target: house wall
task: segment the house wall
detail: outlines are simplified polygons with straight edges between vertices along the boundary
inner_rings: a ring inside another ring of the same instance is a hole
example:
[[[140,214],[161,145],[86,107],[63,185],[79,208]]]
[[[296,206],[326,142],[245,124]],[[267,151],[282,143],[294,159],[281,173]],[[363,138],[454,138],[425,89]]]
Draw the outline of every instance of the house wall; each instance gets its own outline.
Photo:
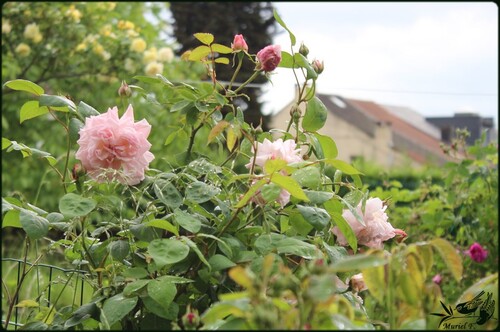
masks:
[[[336,143],[338,151],[338,159],[348,162],[351,162],[353,158],[362,157],[366,160],[386,167],[410,165],[413,166],[419,165],[405,155],[394,150],[393,137],[390,124],[384,123],[376,123],[373,136],[361,130],[354,125],[337,116],[333,112],[329,112],[326,122],[323,128],[318,131],[322,135],[330,136]],[[271,128],[277,129],[286,130],[290,117],[289,112],[291,104],[285,107],[282,111],[274,115],[271,120]],[[301,106],[303,115],[305,110]]]

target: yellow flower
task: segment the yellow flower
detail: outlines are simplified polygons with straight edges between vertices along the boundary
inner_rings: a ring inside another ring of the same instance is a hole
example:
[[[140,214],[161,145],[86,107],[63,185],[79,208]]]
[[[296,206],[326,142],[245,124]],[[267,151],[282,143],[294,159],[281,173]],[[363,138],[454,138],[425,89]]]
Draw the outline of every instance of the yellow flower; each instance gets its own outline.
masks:
[[[133,28],[135,27],[134,23],[130,22],[131,21],[126,21],[120,20],[117,25],[117,27],[121,30],[135,29]]]
[[[153,62],[157,60],[157,51],[156,47],[151,47],[151,48],[145,51],[143,57],[143,63],[146,64]]]
[[[173,50],[169,47],[162,47],[164,48],[160,48],[158,52],[158,60],[162,62],[166,62],[169,63],[173,60],[174,56]]]
[[[163,71],[163,64],[162,64],[155,61],[150,63],[145,67],[145,71],[147,75],[153,76],[157,74],[161,74]]]
[[[103,26],[100,30],[100,34],[104,36],[110,36],[112,31],[112,28],[110,24],[107,24]]]
[[[16,47],[15,52],[21,57],[25,57],[29,55],[31,51],[31,49],[28,44],[22,43],[21,43]]]
[[[132,51],[134,51],[140,53],[144,52],[144,51],[146,48],[146,42],[141,38],[136,38],[134,39],[133,39],[130,47]]]
[[[71,5],[65,14],[67,17],[71,17],[76,23],[79,23],[82,16],[82,14],[77,8],[76,10],[74,5]]]
[[[139,33],[132,29],[128,29],[126,32],[126,35],[130,38],[136,37],[140,34]]]
[[[31,23],[26,26],[24,32],[24,37],[28,39],[32,39],[34,43],[39,43],[43,38],[43,37],[40,32],[39,29],[38,25],[35,23]]]
[[[87,49],[87,47],[86,43],[82,43],[78,44],[75,50],[78,52],[83,51]]]
[[[2,33],[9,34],[12,28],[12,27],[9,20],[6,20],[2,22]]]

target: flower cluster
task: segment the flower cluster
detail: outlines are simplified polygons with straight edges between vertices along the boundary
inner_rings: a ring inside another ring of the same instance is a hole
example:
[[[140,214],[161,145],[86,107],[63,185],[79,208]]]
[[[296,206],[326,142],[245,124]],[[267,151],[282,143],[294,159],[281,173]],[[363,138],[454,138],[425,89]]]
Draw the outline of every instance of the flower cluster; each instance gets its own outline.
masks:
[[[110,108],[107,112],[100,115],[87,118],[85,125],[80,131],[80,137],[78,141],[79,148],[75,156],[83,165],[90,177],[99,182],[112,178],[115,178],[122,183],[134,186],[144,179],[144,173],[154,156],[149,150],[151,146],[147,139],[152,126],[144,119],[138,122],[134,122],[133,108],[130,104],[124,115],[119,119],[117,107]]]
[[[406,237],[406,233],[402,230],[396,229],[388,222],[388,217],[385,211],[388,206],[385,206],[380,198],[369,198],[366,202],[364,214],[362,211],[362,203],[360,202],[356,209],[357,213],[362,216],[365,226],[362,225],[351,211],[347,209],[344,210],[342,215],[349,224],[354,232],[356,236],[358,243],[373,248],[383,248],[383,242],[395,237],[397,235],[401,235],[402,237]],[[336,225],[331,231],[336,235],[338,243],[343,246],[348,245],[346,238]]]

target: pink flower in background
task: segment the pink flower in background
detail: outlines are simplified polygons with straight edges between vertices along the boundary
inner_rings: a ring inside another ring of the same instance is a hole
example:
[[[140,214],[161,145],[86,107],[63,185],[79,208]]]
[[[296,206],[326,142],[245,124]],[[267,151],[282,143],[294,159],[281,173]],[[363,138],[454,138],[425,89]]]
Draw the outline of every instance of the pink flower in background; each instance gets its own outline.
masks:
[[[436,274],[432,279],[432,280],[434,283],[439,285],[440,284],[442,280],[442,276],[440,274]]]
[[[282,189],[281,190],[278,197],[276,198],[276,202],[278,202],[283,208],[290,200],[291,194],[287,191],[288,190]],[[251,199],[251,201],[259,205],[263,206],[267,204],[268,203],[264,198],[262,195],[260,190],[258,190]],[[256,180],[252,181],[252,186],[256,182],[258,181]]]
[[[291,139],[284,141],[280,138],[273,142],[269,141],[266,137],[262,143],[258,142],[257,145],[257,153],[255,159],[255,165],[258,166],[263,167],[267,160],[272,159],[282,159],[289,163],[304,161],[303,160],[300,154],[300,149],[297,149],[295,141]],[[253,161],[253,157],[250,162],[245,166],[250,169]]]
[[[244,35],[238,34],[236,35],[235,36],[233,42],[231,45],[231,47],[234,52],[238,52],[242,50],[248,52],[248,46],[243,36]]]
[[[488,251],[483,248],[479,243],[475,242],[469,248],[465,253],[467,255],[473,260],[476,262],[480,263],[487,259],[488,253]]]
[[[265,47],[256,54],[258,62],[257,69],[267,72],[273,71],[279,64],[281,60],[281,47],[278,45],[270,45]]]
[[[144,179],[144,173],[154,156],[149,150],[151,146],[147,139],[152,126],[144,119],[138,122],[134,122],[133,108],[130,104],[124,115],[119,119],[117,107],[109,108],[107,112],[99,115],[87,118],[84,127],[79,131],[80,137],[78,141],[79,147],[75,157],[81,161],[88,174],[95,180],[101,182],[107,179],[115,178],[122,183],[130,185],[135,185]]]
[[[359,273],[354,275],[350,278],[348,283],[352,289],[353,290],[356,292],[361,292],[368,289],[364,281],[363,274],[361,273]]]
[[[378,198],[369,198],[366,202],[364,215],[361,209],[361,201],[357,207],[357,212],[363,219],[366,226],[363,226],[356,218],[350,210],[344,210],[342,215],[347,222],[349,223],[355,234],[359,244],[365,245],[372,248],[383,248],[383,242],[396,236],[396,231],[388,221],[388,217],[385,211],[388,206],[383,206],[383,202]],[[336,226],[331,230],[337,237],[337,242],[341,245],[348,245],[346,238]]]

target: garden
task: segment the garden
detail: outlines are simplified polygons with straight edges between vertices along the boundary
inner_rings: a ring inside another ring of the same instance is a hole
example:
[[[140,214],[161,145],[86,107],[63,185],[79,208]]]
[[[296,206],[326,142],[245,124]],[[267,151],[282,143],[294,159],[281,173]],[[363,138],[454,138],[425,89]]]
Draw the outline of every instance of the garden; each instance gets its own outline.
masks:
[[[327,62],[308,57],[307,41],[300,43],[275,9],[272,15],[280,30],[289,35],[290,45],[254,46],[245,30],[229,34],[230,43],[221,42],[218,35],[199,30],[191,36],[197,45],[176,57],[171,44],[160,37],[161,24],[151,23],[161,15],[161,4],[99,2],[95,3],[8,3],[2,7],[2,328],[9,330],[406,330],[462,329],[493,330],[498,327],[498,143],[485,144],[483,138],[470,147],[464,143],[468,131],[459,130],[452,144],[442,149],[451,159],[444,166],[430,165],[418,170],[380,168],[367,162],[338,160],[335,140],[320,133],[329,114],[314,90]],[[271,81],[277,67],[289,70],[298,87],[286,130],[277,130],[246,121],[244,104],[252,99],[245,88],[262,79]],[[217,74],[221,67],[231,72],[227,81]],[[245,66],[253,68],[249,76],[242,73]]]

